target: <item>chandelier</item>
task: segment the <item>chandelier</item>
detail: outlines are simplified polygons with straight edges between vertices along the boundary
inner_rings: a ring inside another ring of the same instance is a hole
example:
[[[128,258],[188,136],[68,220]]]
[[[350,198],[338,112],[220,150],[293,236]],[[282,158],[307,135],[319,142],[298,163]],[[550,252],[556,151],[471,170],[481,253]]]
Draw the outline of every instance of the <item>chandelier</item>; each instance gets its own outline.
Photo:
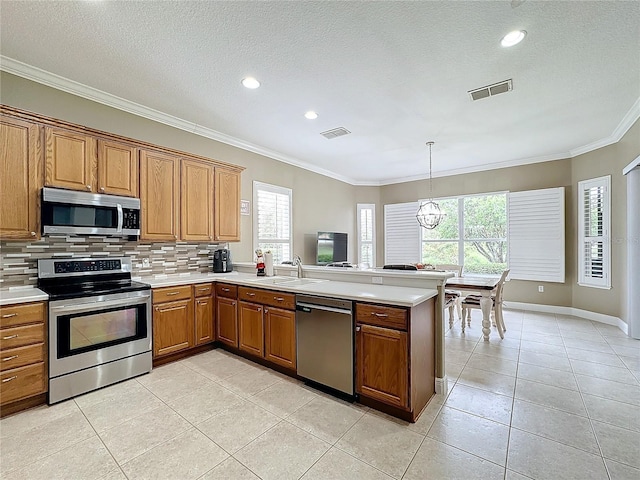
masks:
[[[437,203],[433,201],[432,188],[432,162],[431,153],[434,142],[430,141],[425,144],[429,147],[429,199],[421,204],[416,215],[418,223],[423,227],[430,230],[436,228],[442,221],[446,215]]]

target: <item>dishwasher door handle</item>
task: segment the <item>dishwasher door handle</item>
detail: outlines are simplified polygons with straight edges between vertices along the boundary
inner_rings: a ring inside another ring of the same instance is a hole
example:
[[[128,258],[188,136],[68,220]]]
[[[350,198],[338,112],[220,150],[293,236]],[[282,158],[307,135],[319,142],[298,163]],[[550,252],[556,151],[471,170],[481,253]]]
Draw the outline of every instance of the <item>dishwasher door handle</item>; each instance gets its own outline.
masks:
[[[304,312],[309,313],[314,310],[318,310],[331,312],[341,314],[348,315],[352,314],[351,310],[331,307],[320,305],[298,302],[296,305],[296,310]]]

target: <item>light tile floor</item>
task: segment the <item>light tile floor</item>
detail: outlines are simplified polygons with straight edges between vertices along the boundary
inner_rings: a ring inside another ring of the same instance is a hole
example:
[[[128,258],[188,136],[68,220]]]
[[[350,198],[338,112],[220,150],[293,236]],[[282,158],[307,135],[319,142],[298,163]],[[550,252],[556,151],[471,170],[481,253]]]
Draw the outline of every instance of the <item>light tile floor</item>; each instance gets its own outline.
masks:
[[[458,322],[445,336],[449,394],[434,397],[416,424],[409,424],[361,406],[345,403],[289,378],[218,349],[155,369],[149,374],[49,407],[40,407],[0,420],[0,477],[7,480],[22,479],[118,480],[129,479],[366,479],[613,479],[640,479],[640,341],[631,340],[615,327],[564,316],[507,310],[505,320],[508,330],[503,341],[493,331],[489,344],[480,340],[480,312],[474,312],[471,327],[462,335]]]

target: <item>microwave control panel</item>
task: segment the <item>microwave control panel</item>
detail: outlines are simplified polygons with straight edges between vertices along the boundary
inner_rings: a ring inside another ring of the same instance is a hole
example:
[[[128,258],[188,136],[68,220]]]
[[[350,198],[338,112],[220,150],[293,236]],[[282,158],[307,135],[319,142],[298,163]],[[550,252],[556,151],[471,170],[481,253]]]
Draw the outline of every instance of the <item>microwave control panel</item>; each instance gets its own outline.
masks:
[[[131,209],[123,208],[123,222],[122,229],[140,229],[140,211],[136,209]]]

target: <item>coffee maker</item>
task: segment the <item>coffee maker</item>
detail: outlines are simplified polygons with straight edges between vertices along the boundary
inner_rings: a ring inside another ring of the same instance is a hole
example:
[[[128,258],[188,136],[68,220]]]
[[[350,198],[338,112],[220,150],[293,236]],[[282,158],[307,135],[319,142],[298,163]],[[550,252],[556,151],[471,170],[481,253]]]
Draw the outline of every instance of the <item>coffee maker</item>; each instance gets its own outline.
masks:
[[[227,249],[219,249],[214,251],[213,260],[213,273],[225,273],[233,271],[233,266],[231,258],[231,252]]]

